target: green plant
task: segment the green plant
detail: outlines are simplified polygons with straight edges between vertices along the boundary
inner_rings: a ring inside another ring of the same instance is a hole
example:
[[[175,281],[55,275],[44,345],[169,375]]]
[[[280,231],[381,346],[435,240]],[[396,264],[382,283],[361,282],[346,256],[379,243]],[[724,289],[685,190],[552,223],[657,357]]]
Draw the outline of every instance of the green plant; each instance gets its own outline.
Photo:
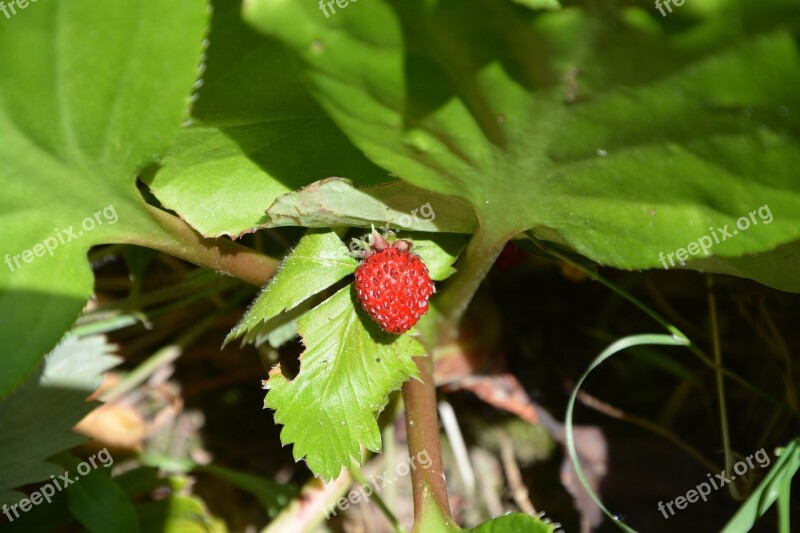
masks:
[[[139,289],[155,250],[234,279],[205,274],[154,298],[199,295],[226,301],[105,398],[118,397],[136,387],[250,294],[244,285],[267,286],[225,340],[278,348],[298,335],[304,348],[298,373],[275,364],[265,382],[265,401],[294,457],[327,482],[363,465],[365,453],[382,451],[380,414],[401,389],[410,455],[429,452],[433,466],[412,471],[415,531],[460,531],[450,511],[440,444],[432,360],[459,345],[464,314],[501,251],[513,238],[529,241],[551,255],[579,266],[588,261],[624,270],[679,268],[739,276],[788,292],[800,292],[800,189],[794,172],[800,162],[800,55],[800,12],[792,0],[772,0],[756,7],[744,0],[697,1],[665,19],[640,2],[474,0],[469,2],[369,0],[324,15],[312,1],[245,0],[243,4],[185,0],[165,6],[153,0],[41,2],[0,25],[0,99],[0,235],[5,263],[0,266],[0,343],[3,353],[0,414],[39,383],[41,361],[73,327],[94,290],[86,253],[104,253],[106,244],[125,251],[135,290],[107,316],[85,311],[95,332],[110,333],[145,320]],[[411,331],[398,336],[382,332],[360,308],[351,281],[358,264],[347,244],[374,224],[408,235],[438,288],[429,311]],[[645,308],[671,335],[632,340],[685,345],[716,371],[722,439],[728,439],[724,376],[749,387],[749,383],[707,356],[672,325]],[[47,477],[48,457],[75,444],[68,438],[45,450],[7,456],[27,471],[0,486],[3,491]],[[534,516],[516,514],[479,525],[474,531],[550,531],[555,528]],[[295,247],[248,238],[286,227],[303,228]],[[90,372],[104,371],[105,351],[94,346]],[[218,527],[197,501],[185,501],[209,528]],[[44,393],[23,403],[41,407],[49,400]],[[96,522],[75,511],[85,528],[99,530]],[[50,355],[50,362],[71,345],[67,342]],[[71,413],[61,421],[70,426],[78,421]]]

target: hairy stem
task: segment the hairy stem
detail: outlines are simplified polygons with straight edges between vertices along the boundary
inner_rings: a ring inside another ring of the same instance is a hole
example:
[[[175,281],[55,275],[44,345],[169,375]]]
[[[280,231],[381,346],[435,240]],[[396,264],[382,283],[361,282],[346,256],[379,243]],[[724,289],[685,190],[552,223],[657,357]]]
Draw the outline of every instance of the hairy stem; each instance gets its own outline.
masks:
[[[413,459],[425,454],[430,458],[430,465],[427,469],[418,467],[411,470],[415,520],[415,530],[420,527],[425,500],[431,498],[444,516],[452,522],[452,518],[444,476],[444,472],[439,435],[439,427],[437,414],[435,385],[433,379],[433,365],[431,357],[416,357],[415,362],[419,370],[421,381],[412,378],[404,384],[402,390],[406,413],[405,418],[409,452],[409,456]]]
[[[266,256],[251,249],[224,238],[204,238],[181,219],[155,207],[146,206],[150,216],[165,230],[163,234],[146,238],[134,237],[124,242],[158,250],[202,267],[226,274],[251,284],[259,286],[265,285],[275,273],[278,263],[276,259]]]

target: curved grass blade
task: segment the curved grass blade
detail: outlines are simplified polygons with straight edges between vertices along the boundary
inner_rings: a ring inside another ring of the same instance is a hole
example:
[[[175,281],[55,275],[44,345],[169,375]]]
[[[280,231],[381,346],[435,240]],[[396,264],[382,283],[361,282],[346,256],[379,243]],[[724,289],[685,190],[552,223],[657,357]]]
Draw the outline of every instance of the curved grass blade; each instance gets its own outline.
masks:
[[[628,348],[636,346],[647,345],[688,346],[689,342],[685,337],[672,336],[660,334],[641,334],[622,338],[611,344],[590,364],[588,368],[576,383],[569,400],[565,417],[566,444],[569,455],[581,483],[595,502],[612,521],[625,532],[636,533],[636,531],[622,522],[618,517],[610,512],[603,504],[588,484],[579,461],[574,440],[572,418],[576,399],[581,386],[591,372],[610,357]]]

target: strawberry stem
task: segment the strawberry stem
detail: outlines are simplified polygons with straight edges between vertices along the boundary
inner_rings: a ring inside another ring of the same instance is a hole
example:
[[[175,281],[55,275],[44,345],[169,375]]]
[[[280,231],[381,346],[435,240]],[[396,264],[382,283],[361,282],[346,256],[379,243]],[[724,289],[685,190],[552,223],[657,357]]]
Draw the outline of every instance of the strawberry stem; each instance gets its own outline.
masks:
[[[441,452],[435,388],[432,359],[430,356],[414,358],[419,371],[421,380],[409,379],[403,386],[402,390],[406,413],[405,418],[409,452],[409,457],[418,458],[426,453],[430,460],[430,466],[426,468],[416,468],[411,470],[414,505],[414,518],[415,530],[423,524],[422,516],[425,500],[431,498],[444,516],[452,522],[452,518],[444,476],[444,469]]]
[[[204,238],[181,219],[155,207],[145,206],[150,215],[166,231],[146,238],[129,238],[125,243],[148,247],[188,261],[196,265],[226,274],[256,286],[263,286],[269,281],[277,269],[279,261],[224,238]]]

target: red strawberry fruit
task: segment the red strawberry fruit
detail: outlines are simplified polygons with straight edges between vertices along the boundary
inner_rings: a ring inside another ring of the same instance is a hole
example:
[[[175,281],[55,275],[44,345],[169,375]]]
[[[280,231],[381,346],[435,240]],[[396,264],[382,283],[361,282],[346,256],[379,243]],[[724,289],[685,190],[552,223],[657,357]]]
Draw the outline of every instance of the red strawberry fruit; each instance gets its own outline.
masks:
[[[362,254],[364,259],[355,272],[355,287],[361,306],[384,331],[395,334],[401,334],[416,324],[421,316],[428,312],[428,300],[435,290],[427,269],[418,256],[410,252],[411,242],[404,240],[398,240],[391,245],[377,232],[373,231],[371,249]]]

